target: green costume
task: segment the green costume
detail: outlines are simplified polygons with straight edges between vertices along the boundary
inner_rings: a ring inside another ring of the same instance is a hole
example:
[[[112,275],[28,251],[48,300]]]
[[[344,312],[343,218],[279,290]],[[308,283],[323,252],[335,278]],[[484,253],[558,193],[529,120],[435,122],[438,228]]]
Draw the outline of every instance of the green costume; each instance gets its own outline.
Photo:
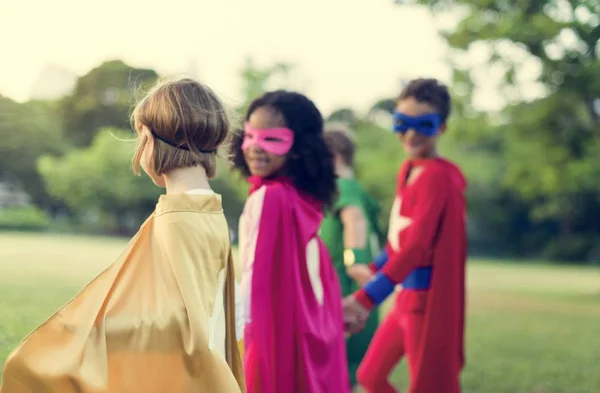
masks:
[[[359,288],[358,284],[347,275],[344,260],[343,224],[339,213],[346,207],[353,206],[360,207],[368,223],[367,232],[367,243],[365,249],[354,249],[354,263],[368,264],[379,254],[382,237],[377,218],[379,210],[379,205],[374,199],[370,197],[354,178],[338,178],[337,182],[339,193],[338,199],[332,212],[328,213],[323,219],[320,230],[320,235],[328,249],[337,272],[344,296],[349,295]],[[357,334],[350,337],[346,342],[349,372],[352,384],[356,385],[356,372],[374,334],[379,321],[378,312],[372,312],[364,330]]]

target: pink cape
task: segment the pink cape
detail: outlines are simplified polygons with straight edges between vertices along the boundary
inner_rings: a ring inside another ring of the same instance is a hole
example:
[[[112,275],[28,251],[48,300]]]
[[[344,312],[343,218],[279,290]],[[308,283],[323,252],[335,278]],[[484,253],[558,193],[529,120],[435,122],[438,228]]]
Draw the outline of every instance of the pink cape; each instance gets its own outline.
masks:
[[[246,354],[244,362],[248,393],[345,393],[351,390],[346,364],[345,342],[341,304],[342,296],[338,280],[328,253],[324,245],[317,235],[322,217],[321,205],[309,197],[300,195],[289,179],[264,180],[253,176],[250,180],[252,186],[251,193],[262,187],[267,186],[261,216],[252,271],[251,298],[251,322],[246,325]],[[322,291],[313,288],[307,267],[307,244],[312,239],[317,239]]]

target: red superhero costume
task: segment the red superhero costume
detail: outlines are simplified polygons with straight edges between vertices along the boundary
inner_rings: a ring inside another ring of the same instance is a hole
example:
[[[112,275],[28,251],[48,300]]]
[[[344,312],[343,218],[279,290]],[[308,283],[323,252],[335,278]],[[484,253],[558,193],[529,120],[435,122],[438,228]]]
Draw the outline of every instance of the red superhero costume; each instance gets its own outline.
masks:
[[[356,293],[357,300],[369,309],[381,303],[400,282],[404,290],[399,293],[394,307],[378,330],[358,371],[358,381],[368,392],[387,393],[397,392],[387,381],[390,372],[403,355],[407,355],[410,375],[409,393],[460,393],[460,373],[464,364],[464,325],[466,238],[466,213],[464,193],[466,181],[458,167],[444,159],[436,159],[407,161],[399,172],[397,193],[390,217],[388,241],[384,255],[372,264],[372,268],[376,273],[372,280]],[[423,171],[408,185],[407,180],[412,169],[423,166]]]

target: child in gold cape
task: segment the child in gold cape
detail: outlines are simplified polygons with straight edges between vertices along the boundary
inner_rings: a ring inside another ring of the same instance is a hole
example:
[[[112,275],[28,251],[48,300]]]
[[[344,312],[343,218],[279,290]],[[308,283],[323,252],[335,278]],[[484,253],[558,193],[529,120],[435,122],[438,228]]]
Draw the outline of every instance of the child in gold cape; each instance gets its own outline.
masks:
[[[216,149],[226,140],[230,126],[222,104],[210,89],[193,80],[185,79],[158,84],[137,106],[132,117],[140,141],[133,162],[135,172],[141,166],[157,186],[166,188],[166,194],[161,196],[154,212],[141,227],[122,255],[72,300],[27,337],[8,358],[4,367],[1,393],[237,393],[246,391],[235,333],[235,279],[228,227],[223,212],[220,196],[211,190],[207,179],[215,175]]]

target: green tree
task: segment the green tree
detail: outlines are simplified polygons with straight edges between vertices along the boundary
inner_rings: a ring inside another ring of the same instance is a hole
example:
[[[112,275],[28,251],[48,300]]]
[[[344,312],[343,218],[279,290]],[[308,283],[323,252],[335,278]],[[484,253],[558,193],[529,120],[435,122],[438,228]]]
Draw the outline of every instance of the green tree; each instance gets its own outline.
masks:
[[[541,250],[550,257],[582,260],[594,258],[594,245],[599,239],[600,228],[589,214],[600,210],[600,193],[594,181],[600,174],[597,156],[598,148],[600,77],[599,47],[600,33],[597,17],[600,13],[600,3],[596,1],[576,0],[571,1],[531,0],[510,2],[499,0],[474,1],[460,0],[420,0],[396,2],[424,4],[435,14],[454,11],[463,16],[458,25],[441,32],[453,50],[451,60],[462,58],[474,48],[487,48],[491,54],[485,67],[503,72],[501,90],[509,104],[489,129],[502,137],[492,138],[504,157],[505,162],[501,178],[502,190],[516,194],[528,207],[528,223],[515,230],[527,230],[523,237],[527,242],[520,245],[530,251]],[[472,89],[472,70],[455,61],[454,65],[463,81],[461,87]],[[531,86],[534,82],[543,88],[542,96],[533,100],[526,98],[524,82]],[[537,67],[539,71],[533,79],[526,76],[532,71],[524,68],[523,64]]]
[[[62,103],[62,111],[65,134],[75,146],[88,146],[93,141],[95,133],[102,127],[113,127],[125,129],[129,127],[129,116],[130,110],[135,103],[135,99],[139,92],[143,92],[158,79],[158,74],[152,69],[134,68],[119,60],[105,62],[78,79],[73,93],[65,98]]]
[[[327,117],[327,122],[341,122],[350,125],[354,124],[358,121],[358,117],[352,108],[342,108],[334,111]]]
[[[92,144],[88,147],[72,149],[61,158],[47,155],[40,157],[38,166],[50,195],[63,201],[77,216],[80,220],[93,227],[100,228],[105,232],[116,234],[129,234],[135,231],[147,215],[151,213],[161,192],[145,174],[139,177],[134,176],[131,170],[131,160],[135,147],[134,143],[120,140],[131,133],[123,130],[106,128],[97,132]]]
[[[386,99],[382,99],[378,100],[375,104],[373,104],[369,111],[369,114],[374,114],[381,111],[382,112],[386,113],[393,114],[395,109],[396,104],[395,99],[391,98],[384,98]]]
[[[32,202],[44,208],[51,208],[55,202],[50,198],[45,189],[43,181],[37,172],[36,165],[37,158],[42,154],[59,154],[65,151],[70,146],[63,138],[60,119],[56,114],[57,102],[33,101],[22,104],[13,101],[8,98],[0,96],[0,181],[6,181],[17,185],[32,197]]]
[[[387,224],[390,210],[395,196],[397,172],[405,156],[397,137],[391,130],[391,122],[389,127],[384,127],[368,119],[360,119],[349,125],[355,136],[356,150],[355,165],[356,175],[359,180],[368,191],[381,205],[380,213],[382,222]]]

